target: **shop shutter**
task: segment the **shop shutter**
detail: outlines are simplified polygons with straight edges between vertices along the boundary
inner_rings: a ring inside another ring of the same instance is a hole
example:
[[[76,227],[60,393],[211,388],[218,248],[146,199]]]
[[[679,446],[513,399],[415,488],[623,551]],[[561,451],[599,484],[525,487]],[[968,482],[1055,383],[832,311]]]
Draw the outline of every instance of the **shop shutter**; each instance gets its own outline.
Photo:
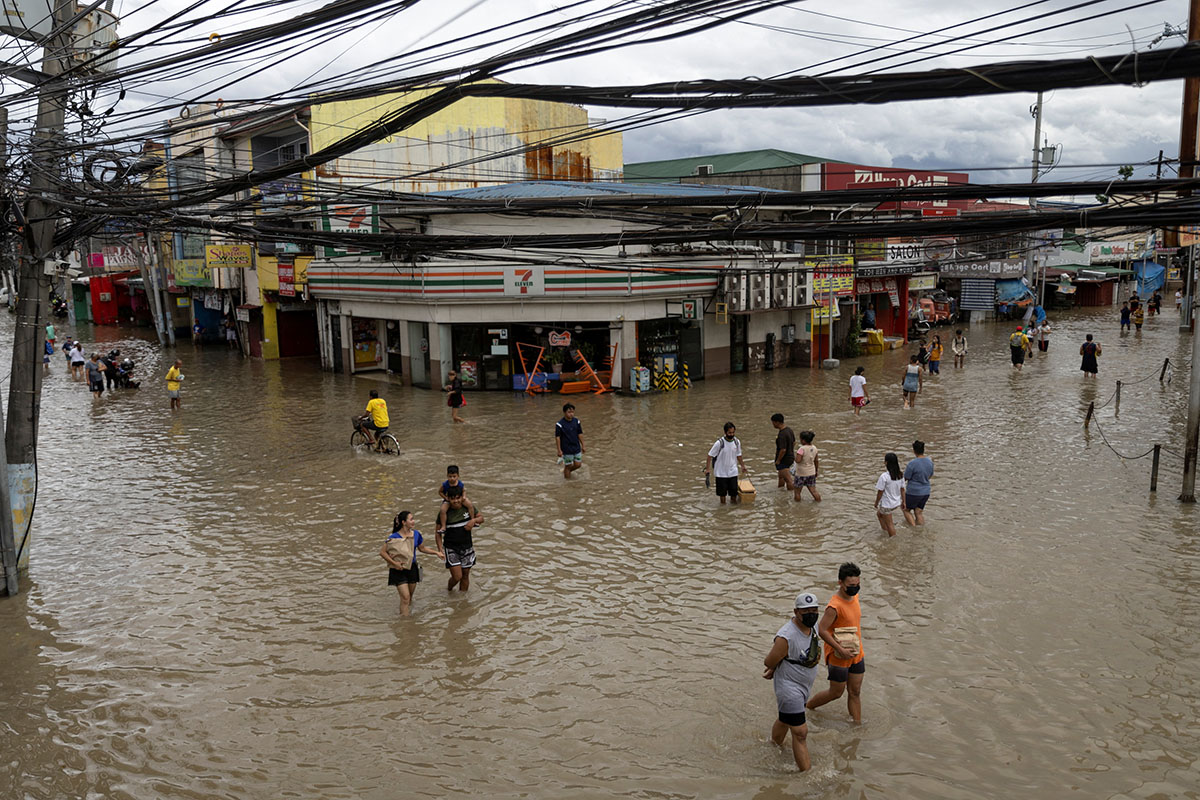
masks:
[[[995,279],[962,279],[961,284],[961,295],[959,307],[965,310],[993,311],[995,307]]]

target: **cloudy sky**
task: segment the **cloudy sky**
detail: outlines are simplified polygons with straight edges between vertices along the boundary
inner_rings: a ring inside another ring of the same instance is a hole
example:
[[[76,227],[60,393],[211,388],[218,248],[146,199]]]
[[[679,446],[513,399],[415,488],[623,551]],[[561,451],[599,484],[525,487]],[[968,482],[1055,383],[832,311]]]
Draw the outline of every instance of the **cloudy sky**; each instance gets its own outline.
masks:
[[[861,0],[857,3],[811,0],[784,4],[747,19],[670,42],[645,44],[506,74],[505,79],[552,83],[602,84],[797,74],[831,74],[879,70],[966,66],[1005,60],[1064,58],[1175,46],[1184,40],[1177,35],[1152,43],[1166,25],[1186,26],[1186,1],[1102,0],[1066,12],[1075,3],[1062,0],[949,2],[945,0]],[[857,163],[969,170],[975,182],[1027,179],[1033,127],[1030,95],[1006,95],[978,100],[928,101],[881,106],[711,112],[625,133],[626,162],[775,147]],[[354,28],[322,44],[282,47],[269,67],[261,57],[239,59],[196,73],[129,85],[120,113],[163,102],[271,96],[315,78],[333,81],[360,66],[544,10],[566,31],[576,13],[615,5],[618,0],[429,0],[390,18]],[[1062,165],[1050,174],[1053,179],[1099,179],[1115,175],[1116,165],[1153,163],[1160,149],[1177,158],[1181,82],[1167,82],[1136,89],[1125,87],[1053,92],[1046,97],[1043,130],[1048,143],[1062,145]],[[124,62],[198,46],[212,33],[226,35],[251,23],[248,17],[210,19],[164,38],[162,49],[141,51]],[[152,28],[186,4],[172,0],[117,0],[114,10],[122,15],[121,36]],[[323,3],[301,0],[280,6],[269,21],[320,8]],[[443,63],[465,66],[494,47],[448,57]],[[128,131],[150,123],[152,117],[120,119],[110,129]],[[594,108],[591,115],[612,121],[624,115],[620,109]],[[210,13],[230,3],[209,3],[191,14]],[[2,57],[16,61],[26,54],[9,47]],[[627,7],[655,5],[662,0],[640,0]],[[544,35],[519,37],[517,43],[546,39]],[[2,92],[11,94],[15,84],[5,80]]]

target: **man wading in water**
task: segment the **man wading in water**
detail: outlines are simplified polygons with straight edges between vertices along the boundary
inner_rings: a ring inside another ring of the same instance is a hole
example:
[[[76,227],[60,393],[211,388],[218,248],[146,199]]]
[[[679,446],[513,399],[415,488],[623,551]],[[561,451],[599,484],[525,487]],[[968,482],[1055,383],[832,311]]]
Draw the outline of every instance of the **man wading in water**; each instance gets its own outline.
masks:
[[[860,569],[852,562],[845,562],[838,569],[839,588],[828,603],[818,628],[819,635],[825,644],[829,684],[827,689],[810,698],[805,705],[810,711],[840,697],[848,690],[847,706],[852,719],[856,724],[862,721],[860,692],[865,673],[865,658],[862,650],[861,627],[861,611],[857,595],[860,588]]]
[[[457,584],[463,593],[469,589],[469,574],[477,559],[473,547],[472,530],[483,522],[483,516],[465,503],[462,486],[452,486],[446,490],[446,500],[439,513],[439,524],[435,536],[436,548],[445,553],[445,564],[450,573],[447,589],[452,592]]]

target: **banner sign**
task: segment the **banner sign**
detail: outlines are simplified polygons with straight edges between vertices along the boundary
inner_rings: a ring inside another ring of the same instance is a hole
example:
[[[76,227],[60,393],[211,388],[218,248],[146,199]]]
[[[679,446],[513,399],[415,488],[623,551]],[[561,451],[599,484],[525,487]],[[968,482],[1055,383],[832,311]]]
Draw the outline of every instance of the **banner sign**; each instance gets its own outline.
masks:
[[[572,339],[570,331],[557,332],[551,331],[549,334],[549,345],[552,347],[570,347]]]
[[[544,268],[524,267],[504,267],[504,296],[523,297],[541,296],[545,294],[544,278],[545,274]]]
[[[203,259],[177,259],[172,261],[172,269],[174,276],[174,282],[177,287],[191,286],[202,287],[212,287],[211,274]]]
[[[832,291],[837,296],[852,296],[854,292],[855,277],[852,271],[844,272],[814,272],[811,279],[811,295],[816,299],[827,298],[830,291],[830,285],[832,281]]]
[[[865,188],[879,188],[890,185],[896,188],[927,187],[954,185],[966,185],[969,181],[969,174],[959,172],[936,172],[840,163],[824,163],[822,167],[823,190],[841,190]],[[900,206],[905,209],[930,208],[948,208],[967,209],[972,201],[967,199],[935,200],[903,201]]]
[[[900,276],[913,274],[920,269],[920,265],[916,264],[906,264],[902,263],[894,264],[885,264],[876,265],[858,265],[856,269],[856,276],[860,278],[869,277],[879,277]]]
[[[277,268],[278,276],[278,293],[283,296],[295,297],[294,279],[295,273],[293,265],[280,263]]]
[[[1026,266],[1024,260],[1014,259],[980,262],[968,262],[952,264],[945,264],[940,267],[941,277],[960,278],[977,278],[1010,279],[1022,277],[1025,273]]]

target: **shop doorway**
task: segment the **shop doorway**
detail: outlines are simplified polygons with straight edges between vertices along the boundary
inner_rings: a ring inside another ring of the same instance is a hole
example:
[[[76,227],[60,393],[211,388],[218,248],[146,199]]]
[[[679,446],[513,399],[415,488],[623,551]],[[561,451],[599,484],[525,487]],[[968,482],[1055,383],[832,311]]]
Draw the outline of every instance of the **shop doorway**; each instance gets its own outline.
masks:
[[[409,322],[410,362],[411,379],[414,386],[425,388],[430,388],[430,365],[429,324],[422,322]]]
[[[744,315],[730,315],[730,373],[742,373],[747,371],[748,357],[748,317]]]
[[[280,358],[312,356],[319,352],[319,339],[317,327],[316,313],[314,309],[289,309],[281,304],[278,308],[277,323]]]
[[[690,322],[680,330],[680,358],[688,367],[689,379],[694,380],[703,378],[704,370],[704,361],[702,335],[702,331],[698,322]]]

